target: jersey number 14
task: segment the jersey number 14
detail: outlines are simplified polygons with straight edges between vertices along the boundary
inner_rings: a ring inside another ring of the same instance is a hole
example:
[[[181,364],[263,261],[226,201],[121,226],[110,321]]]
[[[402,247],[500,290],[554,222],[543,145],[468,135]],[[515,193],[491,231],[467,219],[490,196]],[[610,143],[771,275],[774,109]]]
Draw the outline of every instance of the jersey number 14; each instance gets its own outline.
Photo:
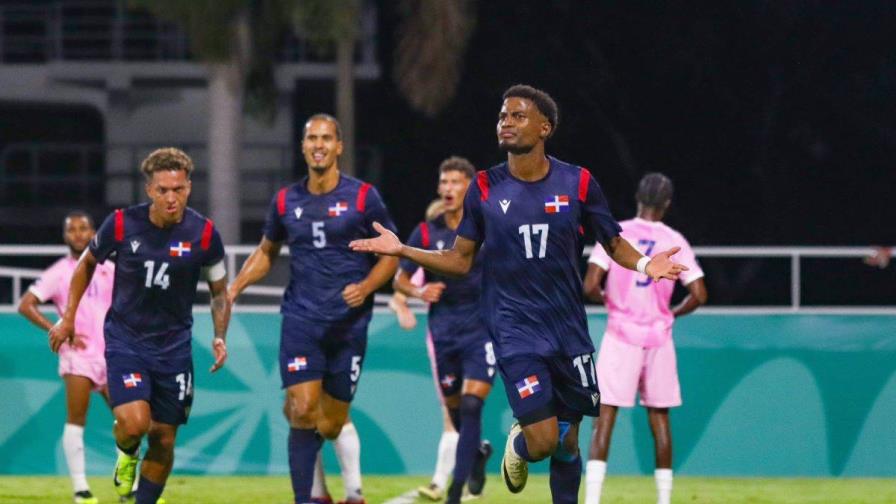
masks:
[[[143,264],[146,269],[145,284],[145,288],[151,288],[154,286],[159,286],[163,290],[167,290],[170,284],[170,279],[167,270],[169,263],[163,261],[156,272],[155,269],[155,261],[148,260]]]

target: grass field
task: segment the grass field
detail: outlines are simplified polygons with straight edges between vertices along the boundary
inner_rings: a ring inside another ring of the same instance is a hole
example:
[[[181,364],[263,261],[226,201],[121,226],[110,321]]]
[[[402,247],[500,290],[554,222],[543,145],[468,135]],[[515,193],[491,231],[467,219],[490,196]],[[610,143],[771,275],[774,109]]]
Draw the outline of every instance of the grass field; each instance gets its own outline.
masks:
[[[896,479],[784,479],[683,477],[676,477],[673,503],[761,503],[778,504],[811,503],[896,503]],[[241,504],[246,503],[289,504],[291,495],[288,478],[283,476],[231,477],[173,476],[169,481],[164,494],[168,504]],[[0,503],[71,503],[70,484],[67,477],[0,477]],[[526,489],[519,495],[509,495],[496,474],[488,481],[484,498],[472,502],[485,504],[512,503],[542,504],[550,502],[547,478],[542,475],[532,476]],[[603,503],[655,503],[654,483],[651,477],[609,477],[605,485]],[[428,481],[426,477],[392,476],[366,476],[364,480],[368,504],[384,503]],[[112,489],[110,477],[89,478],[93,490],[102,503],[117,503],[117,497]],[[336,498],[342,494],[338,478],[328,479],[328,485]]]

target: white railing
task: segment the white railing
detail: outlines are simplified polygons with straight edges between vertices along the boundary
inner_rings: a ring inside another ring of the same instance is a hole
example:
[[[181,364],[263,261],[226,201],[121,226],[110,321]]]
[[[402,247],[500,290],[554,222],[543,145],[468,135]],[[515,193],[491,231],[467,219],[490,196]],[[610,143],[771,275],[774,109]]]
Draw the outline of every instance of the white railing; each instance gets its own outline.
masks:
[[[718,306],[702,308],[700,312],[715,313],[847,313],[896,314],[896,308],[876,306],[804,306],[801,302],[801,259],[806,258],[822,258],[833,259],[864,258],[875,253],[875,249],[868,247],[823,247],[706,246],[694,248],[695,254],[702,258],[790,258],[790,304],[770,306]],[[0,266],[0,279],[9,278],[12,282],[12,304],[0,304],[0,310],[7,311],[17,306],[23,292],[24,282],[38,278],[42,271],[38,269]],[[6,257],[31,257],[40,256],[57,257],[68,253],[67,247],[62,245],[0,245],[0,265]],[[270,303],[238,307],[246,311],[269,311],[277,307],[285,285],[254,285],[245,290],[243,294],[270,298]],[[227,272],[230,281],[237,274],[237,257],[247,257],[255,249],[255,245],[232,245],[226,247]],[[390,299],[387,294],[376,294],[376,307],[385,307]],[[207,292],[207,286],[201,281],[198,290]],[[411,300],[411,304],[417,308],[423,307],[417,300]],[[281,251],[281,255],[289,255],[285,246]],[[589,255],[592,247],[586,247],[584,254]],[[896,247],[889,252],[896,257]],[[599,307],[588,311],[602,311]]]

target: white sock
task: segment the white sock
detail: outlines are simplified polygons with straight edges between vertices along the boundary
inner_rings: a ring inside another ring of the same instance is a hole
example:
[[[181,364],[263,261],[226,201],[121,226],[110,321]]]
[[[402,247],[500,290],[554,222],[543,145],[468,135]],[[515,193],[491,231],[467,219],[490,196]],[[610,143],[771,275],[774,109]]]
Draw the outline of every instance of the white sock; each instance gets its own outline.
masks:
[[[601,496],[603,483],[605,478],[607,465],[606,461],[596,460],[589,460],[586,465],[586,479],[585,504],[599,504]]]
[[[333,442],[334,449],[340,466],[345,492],[345,499],[351,501],[359,501],[363,498],[361,489],[362,485],[360,462],[360,440],[355,427],[352,422],[344,425],[340,434]]]
[[[325,480],[325,477],[322,465],[322,450],[318,450],[313,474],[313,478],[311,494],[312,497],[324,497],[329,495]]]
[[[447,432],[443,431],[438,447],[438,453],[435,471],[431,482],[443,489],[447,487],[447,481],[454,469],[456,454],[456,449],[459,437],[459,433],[454,431]]]
[[[63,436],[63,448],[74,490],[76,492],[89,490],[89,486],[86,478],[86,466],[84,448],[83,435],[84,427],[74,424],[66,423],[64,427]]]
[[[673,473],[672,469],[655,469],[655,476],[657,491],[657,504],[670,504],[671,500],[671,495],[673,484]]]

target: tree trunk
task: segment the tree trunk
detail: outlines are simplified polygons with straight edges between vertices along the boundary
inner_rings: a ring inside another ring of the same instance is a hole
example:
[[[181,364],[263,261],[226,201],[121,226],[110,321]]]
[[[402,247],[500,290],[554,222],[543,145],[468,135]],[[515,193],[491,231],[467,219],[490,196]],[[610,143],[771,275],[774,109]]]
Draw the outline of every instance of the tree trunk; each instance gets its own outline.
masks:
[[[241,73],[236,62],[230,63],[214,63],[209,65],[208,99],[209,113],[209,124],[207,148],[208,168],[209,212],[225,244],[241,243],[240,228],[241,220],[239,188],[243,97],[243,85]]]
[[[336,90],[336,115],[342,126],[343,153],[339,163],[341,171],[350,175],[357,175],[355,151],[354,90],[354,68],[353,55],[355,42],[353,38],[346,37],[340,39],[337,43],[337,56],[336,61],[337,67]]]

